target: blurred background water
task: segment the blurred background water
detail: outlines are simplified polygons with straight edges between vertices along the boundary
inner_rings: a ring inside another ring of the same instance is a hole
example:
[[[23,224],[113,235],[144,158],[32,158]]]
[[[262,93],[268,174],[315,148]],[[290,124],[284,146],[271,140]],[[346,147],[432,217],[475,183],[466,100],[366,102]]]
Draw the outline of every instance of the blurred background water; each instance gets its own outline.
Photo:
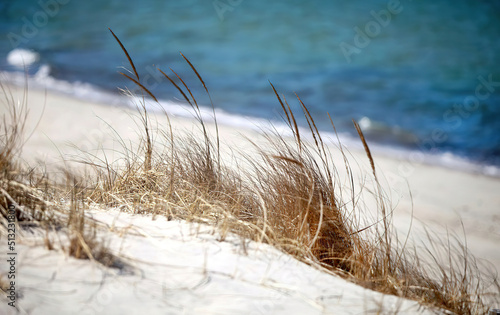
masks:
[[[371,142],[407,150],[422,151],[435,156],[451,156],[480,165],[500,166],[500,3],[495,1],[402,1],[293,0],[283,1],[245,0],[185,0],[181,1],[147,0],[140,1],[122,0],[79,1],[73,0],[0,0],[0,70],[12,73],[24,70],[7,56],[15,49],[31,50],[37,55],[27,71],[73,84],[88,82],[96,89],[118,93],[118,87],[133,86],[117,73],[123,65],[128,67],[127,60],[107,28],[112,28],[127,48],[145,82],[158,97],[165,100],[179,99],[180,95],[153,70],[158,66],[166,71],[170,67],[186,79],[199,94],[201,103],[210,104],[194,76],[179,54],[180,50],[192,61],[207,83],[216,107],[232,114],[269,119],[278,119],[280,107],[269,84],[269,80],[284,94],[294,109],[300,109],[293,93],[297,93],[316,119],[320,129],[331,131],[326,112],[330,113],[339,130],[353,133],[351,118],[359,121]]]

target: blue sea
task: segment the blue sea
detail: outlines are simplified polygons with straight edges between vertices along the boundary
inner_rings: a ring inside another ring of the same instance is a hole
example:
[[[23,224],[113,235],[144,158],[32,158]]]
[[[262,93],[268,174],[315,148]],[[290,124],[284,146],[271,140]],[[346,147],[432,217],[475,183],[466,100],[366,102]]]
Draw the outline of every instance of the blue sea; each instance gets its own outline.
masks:
[[[134,60],[143,83],[162,101],[179,101],[183,98],[155,69],[160,66],[167,73],[171,67],[190,84],[200,103],[210,106],[203,88],[179,53],[183,53],[194,64],[206,83],[218,112],[224,113],[222,123],[265,119],[280,122],[280,106],[269,83],[273,83],[279,92],[284,94],[293,109],[300,113],[300,107],[294,93],[306,104],[321,131],[333,132],[326,112],[331,115],[338,131],[347,139],[355,136],[352,119],[359,122],[370,142],[378,150],[397,155],[424,154],[428,161],[453,167],[469,169],[496,176],[500,173],[500,1],[434,1],[388,0],[359,1],[337,0],[282,1],[246,0],[145,0],[141,1],[121,0],[79,1],[73,0],[0,0],[0,72],[14,76],[26,70],[13,57],[14,52],[28,52],[35,56],[26,69],[31,76],[50,82],[49,89],[64,90],[80,97],[96,99],[118,97],[120,88],[134,86],[117,72],[130,65],[108,28],[112,29],[125,45]]]

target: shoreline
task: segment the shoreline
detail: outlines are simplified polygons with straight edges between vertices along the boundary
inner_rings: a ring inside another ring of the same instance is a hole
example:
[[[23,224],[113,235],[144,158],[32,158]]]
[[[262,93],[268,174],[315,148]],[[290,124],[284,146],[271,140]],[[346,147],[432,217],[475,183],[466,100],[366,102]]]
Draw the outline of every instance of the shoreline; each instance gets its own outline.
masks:
[[[395,144],[385,144],[370,142],[371,151],[384,158],[401,161],[407,166],[413,168],[413,164],[422,164],[477,175],[500,179],[500,166],[476,162],[465,157],[459,156],[447,151],[435,153],[425,152],[419,149],[404,148]],[[58,94],[65,97],[77,99],[85,103],[87,102],[129,110],[134,108],[134,102],[131,98],[118,93],[100,89],[92,84],[78,81],[73,83],[56,79],[50,76],[50,69],[45,69],[43,64],[39,71],[27,79],[31,90]],[[275,127],[279,130],[288,130],[287,126],[280,120],[278,116],[273,119],[251,116],[240,115],[228,112],[222,109],[216,109],[217,119],[219,125],[260,133],[261,129],[270,130]],[[160,104],[170,115],[184,119],[193,119],[192,113],[188,105],[160,99]],[[21,88],[26,84],[26,76],[20,72],[0,72],[0,83]],[[340,130],[338,136],[343,144],[362,152],[363,148],[356,135]],[[212,121],[212,109],[208,106],[201,105],[203,118],[207,121]],[[332,139],[331,144],[337,143],[333,130],[320,130],[326,139]],[[161,113],[160,107],[151,101],[148,111],[157,115]],[[405,177],[407,171],[400,171],[396,176]],[[307,126],[298,126],[307,131],[303,134],[308,134]],[[276,99],[276,110],[280,107]],[[367,132],[362,126],[362,131]],[[314,141],[311,137],[308,141]]]
[[[412,239],[423,239],[423,225],[427,226],[432,232],[443,233],[449,232],[463,240],[465,231],[468,249],[480,260],[488,259],[496,270],[500,270],[500,252],[497,247],[500,242],[500,233],[497,228],[500,221],[498,210],[500,206],[500,179],[448,169],[443,167],[414,163],[410,167],[406,161],[386,157],[375,150],[373,154],[377,171],[381,178],[381,182],[396,208],[394,214],[394,223],[401,236],[406,236],[405,231],[412,225]],[[116,135],[127,143],[138,143],[141,129],[133,123],[131,116],[138,115],[135,110],[92,102],[88,102],[49,91],[43,92],[31,88],[28,93],[29,114],[25,136],[31,135],[24,145],[22,158],[32,165],[38,160],[45,162],[48,167],[60,167],[63,159],[76,159],[82,152],[105,153],[111,161],[119,158],[120,143],[116,141]],[[231,151],[249,152],[254,148],[248,140],[241,140],[245,137],[265,147],[265,137],[254,130],[243,130],[221,124],[219,128],[221,144]],[[368,161],[363,151],[349,147],[349,157],[353,163],[355,180],[362,180],[367,169]],[[197,132],[198,127],[193,119],[170,116],[174,132],[185,130]],[[160,114],[152,113],[154,125],[165,128],[165,117]],[[12,92],[14,99],[22,99],[23,88],[3,85]],[[343,166],[339,156],[339,167],[340,171]],[[336,154],[336,147],[331,147],[332,153]],[[75,150],[70,143],[83,151]],[[406,176],[401,176],[401,169]]]

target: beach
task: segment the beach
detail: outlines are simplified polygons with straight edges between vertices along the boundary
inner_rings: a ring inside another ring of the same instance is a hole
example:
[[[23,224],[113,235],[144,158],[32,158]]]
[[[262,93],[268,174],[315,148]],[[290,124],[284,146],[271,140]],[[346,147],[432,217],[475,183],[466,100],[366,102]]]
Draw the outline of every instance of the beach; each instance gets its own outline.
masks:
[[[500,230],[500,57],[499,5],[493,2],[452,3],[444,0],[427,3],[386,0],[357,3],[344,0],[280,1],[101,1],[21,0],[0,3],[0,72],[0,239],[6,239],[0,258],[0,313],[34,314],[121,314],[125,313],[172,314],[425,314],[429,313],[486,314],[492,308],[500,309]]]
[[[481,268],[500,270],[499,232],[497,227],[500,222],[498,211],[500,204],[500,179],[472,173],[396,159],[374,153],[377,174],[392,205],[394,223],[401,240],[409,235],[410,241],[428,243],[425,230],[440,237],[455,236],[462,241],[477,260]],[[135,147],[141,138],[141,126],[137,125],[138,109],[89,102],[53,92],[8,85],[4,85],[12,99],[21,101],[26,95],[29,113],[25,131],[26,140],[20,155],[27,165],[43,165],[48,171],[56,173],[67,166],[77,171],[89,166],[82,162],[105,157],[110,161],[119,160],[123,155],[123,143],[130,144],[131,148]],[[219,124],[218,129],[223,153],[242,151],[246,154],[257,154],[251,140],[262,148],[266,142],[265,137],[255,129],[243,129]],[[354,178],[361,181],[366,180],[366,172],[370,173],[369,163],[361,145],[347,148],[352,161]],[[194,119],[168,115],[174,134],[178,132],[199,133],[199,127]],[[152,130],[164,128],[168,122],[166,116],[160,113],[150,113]],[[28,249],[23,253],[27,259],[33,259],[37,255],[43,255],[43,249],[29,241],[22,242]],[[377,207],[374,201],[367,197],[365,208]],[[55,257],[58,263],[64,265],[67,260]],[[338,154],[336,146],[331,148],[333,155]],[[342,166],[341,155],[335,160]],[[207,128],[213,131],[213,125],[209,123]],[[108,215],[98,213],[95,217]],[[2,115],[7,107],[2,106]],[[37,252],[34,257],[30,252]],[[114,212],[117,219],[120,215]]]
[[[464,238],[462,224],[467,237],[468,248],[479,258],[488,260],[500,269],[499,233],[500,216],[498,212],[500,205],[500,179],[467,172],[391,158],[374,152],[374,160],[383,183],[396,208],[394,212],[396,221],[401,223],[401,232],[409,226],[409,219],[412,213],[415,219],[413,223],[418,229],[419,221],[429,225],[433,231],[448,231]],[[138,143],[141,131],[132,118],[138,114],[136,109],[112,106],[89,102],[55,93],[36,90],[28,90],[29,116],[26,133],[29,137],[23,148],[22,156],[32,163],[38,160],[45,161],[49,166],[53,164],[60,166],[64,157],[73,159],[84,158],[76,147],[83,151],[99,152],[105,149],[110,160],[119,158],[120,145],[117,141],[116,134],[127,142]],[[222,146],[249,151],[253,146],[245,138],[264,145],[264,137],[254,130],[219,125]],[[174,130],[197,131],[198,127],[194,120],[181,117],[169,117]],[[353,170],[359,175],[368,163],[366,156],[361,146],[349,148],[352,159],[361,165],[361,169]],[[23,87],[10,87],[16,99],[22,99]],[[166,120],[163,114],[152,114],[159,122],[157,126],[166,126]]]

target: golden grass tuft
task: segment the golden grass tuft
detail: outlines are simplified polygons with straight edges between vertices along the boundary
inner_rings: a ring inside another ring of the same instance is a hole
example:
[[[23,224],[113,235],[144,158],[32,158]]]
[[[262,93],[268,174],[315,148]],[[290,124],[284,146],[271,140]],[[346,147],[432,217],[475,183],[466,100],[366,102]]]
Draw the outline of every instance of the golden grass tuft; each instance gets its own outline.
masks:
[[[192,108],[201,133],[175,133],[169,124],[157,132],[161,141],[154,141],[151,120],[146,107],[147,96],[157,103],[155,95],[143,85],[132,59],[116,35],[112,32],[132,67],[131,75],[122,74],[138,85],[143,94],[137,107],[143,131],[143,140],[138,148],[127,147],[122,139],[124,157],[118,163],[87,154],[82,162],[91,167],[91,175],[82,179],[67,170],[63,186],[42,176],[34,176],[24,171],[15,161],[21,143],[22,115],[13,112],[3,132],[0,155],[2,194],[0,202],[3,215],[9,201],[28,205],[24,209],[37,209],[45,214],[68,213],[68,216],[53,216],[52,223],[67,226],[69,242],[64,249],[77,258],[111,261],[102,240],[97,240],[96,227],[89,223],[84,214],[91,202],[103,207],[117,207],[125,211],[207,223],[217,228],[223,238],[229,231],[251,240],[268,243],[311,265],[327,270],[373,290],[415,300],[425,305],[441,308],[459,314],[486,314],[491,303],[498,302],[500,290],[496,276],[482,272],[467,248],[458,238],[436,239],[429,234],[429,243],[421,247],[400,241],[392,225],[392,209],[378,179],[374,161],[362,131],[354,121],[354,125],[364,146],[373,177],[373,187],[366,187],[376,201],[378,215],[375,219],[364,217],[362,194],[357,191],[350,161],[342,145],[338,146],[344,165],[336,164],[307,107],[297,95],[297,100],[309,128],[304,132],[298,126],[295,114],[284,97],[270,84],[294,138],[288,140],[277,132],[266,133],[266,145],[253,143],[259,158],[244,152],[233,155],[232,164],[220,156],[222,151],[214,106],[206,84],[190,60],[181,54],[204,88],[213,109],[215,136],[211,134],[211,126],[203,120],[198,102],[187,83],[171,68],[172,77],[159,69]],[[62,197],[71,200],[69,208],[64,209],[54,201]],[[345,168],[345,176],[341,176],[337,167]]]
[[[184,80],[171,69],[181,84],[177,83],[164,72],[158,69],[176,88],[193,110],[202,131],[202,140],[192,135],[185,137],[173,134],[170,125],[163,134],[168,145],[152,159],[152,174],[134,173],[124,176],[129,180],[139,175],[145,183],[139,187],[126,182],[116,183],[113,198],[125,198],[130,209],[138,209],[142,212],[210,223],[222,229],[224,234],[230,231],[250,239],[269,243],[308,263],[326,268],[368,288],[418,301],[423,304],[437,307],[461,314],[487,313],[489,300],[485,298],[490,293],[498,300],[499,288],[495,275],[482,274],[474,259],[458,239],[451,241],[430,240],[432,248],[424,247],[424,252],[406,241],[400,242],[392,224],[392,209],[378,179],[374,161],[364,135],[355,121],[354,125],[365,149],[375,184],[370,188],[376,200],[379,217],[370,223],[363,215],[348,158],[341,145],[339,146],[350,187],[346,188],[329,151],[307,107],[297,94],[297,98],[309,128],[307,137],[299,129],[295,115],[285,98],[281,96],[271,83],[271,87],[284,113],[284,120],[293,135],[293,140],[286,139],[277,133],[266,134],[268,145],[253,144],[260,154],[260,160],[244,153],[240,154],[236,167],[226,167],[221,159],[218,129],[213,138],[201,116],[197,100]],[[203,86],[214,109],[207,86],[189,59],[182,55]],[[116,190],[133,187],[137,190],[130,194],[116,194]],[[237,171],[239,163],[247,165],[244,171]],[[149,196],[138,201],[132,198],[139,195]],[[131,169],[125,171],[113,170],[118,174],[128,174]],[[447,260],[437,259],[442,253],[446,253]],[[145,184],[153,178],[154,186]],[[307,143],[306,138],[312,138],[312,143]],[[104,190],[99,193],[105,195],[109,192]],[[126,49],[120,44],[126,55]]]
[[[0,179],[0,235],[6,235],[8,231],[16,234],[16,238],[22,238],[23,233],[29,233],[35,230],[45,231],[44,246],[51,251],[57,247],[50,238],[50,231],[61,230],[68,236],[69,244],[59,244],[69,255],[79,259],[92,259],[109,266],[114,265],[115,257],[109,253],[103,241],[99,241],[96,236],[97,226],[89,223],[83,211],[78,205],[84,202],[77,199],[82,197],[85,190],[82,183],[77,183],[77,176],[69,170],[61,171],[65,176],[56,180],[50,180],[48,172],[27,166],[20,162],[20,154],[23,146],[25,126],[28,115],[27,86],[25,90],[24,99],[17,104],[7,89],[0,84],[5,99],[2,100],[8,111],[3,118],[3,129],[0,135],[0,164],[1,168]],[[70,199],[70,206],[63,206],[60,201]],[[11,215],[10,209],[15,209],[15,219]],[[15,223],[15,230],[8,224]]]

